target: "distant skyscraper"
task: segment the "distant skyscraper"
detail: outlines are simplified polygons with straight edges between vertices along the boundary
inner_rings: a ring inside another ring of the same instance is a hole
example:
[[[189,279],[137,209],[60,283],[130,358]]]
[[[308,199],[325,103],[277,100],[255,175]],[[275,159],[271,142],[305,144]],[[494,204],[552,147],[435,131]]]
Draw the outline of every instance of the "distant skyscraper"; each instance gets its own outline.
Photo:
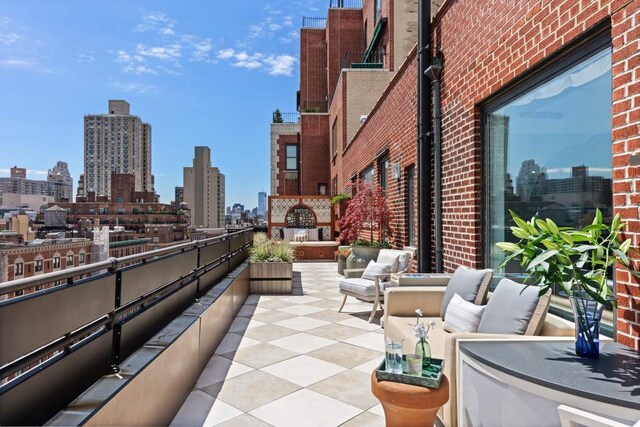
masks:
[[[73,181],[69,171],[67,163],[59,160],[54,167],[48,170],[47,180],[50,187],[50,191],[54,194],[51,194],[56,202],[67,201],[72,201],[73,193],[72,186],[73,188]]]
[[[184,201],[184,187],[178,186],[176,186],[175,189],[175,196],[174,200],[176,204],[179,204]]]
[[[258,195],[258,200],[257,215],[259,216],[263,216],[263,218],[266,214],[267,198],[266,192],[259,192]]]
[[[151,173],[151,126],[143,122],[139,117],[131,115],[129,104],[124,100],[109,100],[108,107],[108,114],[88,115],[84,117],[84,185],[80,189],[85,192],[94,192],[98,195],[107,195],[111,194],[110,179],[112,173],[130,173],[135,175],[135,191],[148,192],[153,191],[153,181]],[[79,192],[77,196],[87,196]]]
[[[185,167],[183,172],[184,202],[186,202],[191,210],[191,224],[195,226],[214,227],[222,228],[225,224],[225,178],[218,168],[211,166],[210,153],[210,148],[203,146],[199,146],[195,148],[195,156],[192,167]]]

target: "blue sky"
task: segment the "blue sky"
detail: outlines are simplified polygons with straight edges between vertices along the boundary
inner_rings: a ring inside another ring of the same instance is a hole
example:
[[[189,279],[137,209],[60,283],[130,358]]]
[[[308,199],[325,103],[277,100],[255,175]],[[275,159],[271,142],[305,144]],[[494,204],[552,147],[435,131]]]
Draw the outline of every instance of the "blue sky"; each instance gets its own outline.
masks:
[[[83,115],[106,112],[108,99],[126,99],[131,105],[131,112],[151,124],[153,129],[152,168],[162,203],[173,200],[173,187],[182,184],[182,168],[192,163],[194,145],[208,145],[212,152],[212,161],[226,176],[226,205],[240,202],[251,208],[257,205],[257,192],[269,189],[269,126],[273,110],[294,111],[299,74],[299,32],[302,16],[324,16],[328,2],[324,0],[284,0],[273,2],[252,0],[212,1],[124,1],[94,2],[74,0],[44,1],[0,1],[0,176],[7,176],[12,165],[28,168],[30,178],[41,179],[57,160],[68,161],[75,184],[83,168]]]

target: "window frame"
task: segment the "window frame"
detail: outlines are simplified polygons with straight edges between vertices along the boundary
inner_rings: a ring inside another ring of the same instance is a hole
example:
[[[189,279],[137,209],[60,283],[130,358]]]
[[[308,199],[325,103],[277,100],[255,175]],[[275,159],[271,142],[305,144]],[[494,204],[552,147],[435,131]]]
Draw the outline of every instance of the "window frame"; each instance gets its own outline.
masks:
[[[14,277],[17,276],[23,276],[24,274],[24,262],[15,262],[14,265]]]
[[[299,169],[299,148],[298,144],[285,144],[285,171],[298,171]],[[295,154],[295,168],[292,169],[288,167],[288,160],[294,158],[289,156],[288,151],[289,146],[290,147],[294,147],[296,151]]]

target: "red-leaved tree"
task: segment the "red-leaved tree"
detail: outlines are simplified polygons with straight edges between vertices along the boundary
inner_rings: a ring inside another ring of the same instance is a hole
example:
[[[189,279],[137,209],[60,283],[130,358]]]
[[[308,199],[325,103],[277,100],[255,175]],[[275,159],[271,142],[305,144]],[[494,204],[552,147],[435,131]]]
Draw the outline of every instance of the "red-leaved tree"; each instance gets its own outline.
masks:
[[[391,234],[390,224],[392,217],[391,212],[387,204],[383,188],[377,184],[372,184],[358,180],[354,183],[350,184],[352,191],[356,189],[356,193],[348,202],[344,218],[340,222],[341,233],[339,239],[352,243],[359,239],[363,230],[368,226],[369,232],[369,241],[372,245],[376,239],[374,239],[374,232],[378,241],[382,241]]]

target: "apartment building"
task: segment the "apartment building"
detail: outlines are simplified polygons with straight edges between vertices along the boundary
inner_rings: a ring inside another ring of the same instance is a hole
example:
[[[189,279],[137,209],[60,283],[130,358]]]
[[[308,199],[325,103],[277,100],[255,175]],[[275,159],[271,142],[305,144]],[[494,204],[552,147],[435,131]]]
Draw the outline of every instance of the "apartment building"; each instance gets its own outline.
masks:
[[[225,177],[218,168],[211,166],[211,153],[209,147],[203,146],[196,146],[192,167],[183,167],[183,200],[188,204],[191,216],[190,220],[191,226],[210,228],[225,228]]]
[[[40,207],[30,205],[39,203],[36,196],[41,196],[50,197],[52,201],[58,202],[71,200],[73,195],[72,186],[73,182],[66,162],[58,161],[55,166],[47,171],[47,180],[39,180],[27,179],[27,169],[15,166],[11,168],[9,177],[0,177],[0,196],[2,199],[1,205],[9,207],[18,207],[27,205],[36,209]]]
[[[78,197],[87,197],[89,193],[108,196],[111,192],[111,183],[110,179],[112,173],[132,173],[135,177],[135,190],[141,192],[153,192],[153,177],[151,173],[151,126],[143,122],[138,116],[130,115],[130,104],[123,100],[109,100],[107,114],[85,115],[84,120],[84,170],[82,185],[78,185]]]
[[[562,225],[582,226],[589,223],[598,207],[609,221],[616,212],[621,214],[634,245],[640,244],[637,184],[640,167],[640,112],[638,78],[640,72],[639,1],[553,2],[528,1],[500,3],[462,0],[431,3],[430,40],[430,46],[418,46],[416,1],[365,0],[361,3],[331,2],[326,19],[304,20],[301,32],[301,68],[299,102],[301,125],[298,145],[300,185],[308,189],[329,180],[331,195],[340,193],[346,184],[357,177],[385,186],[393,216],[393,246],[418,246],[419,235],[427,236],[421,254],[429,254],[427,268],[453,271],[458,265],[496,269],[501,256],[494,243],[509,239],[509,208],[528,218],[536,214],[552,218]],[[626,271],[618,270],[614,276],[618,307],[613,325],[619,342],[640,349],[640,286]],[[425,101],[434,108],[420,148],[429,156],[418,157],[418,79],[427,79]],[[324,130],[315,149],[319,158],[313,178],[305,173],[305,141],[318,135],[318,127]],[[339,60],[358,43],[366,49],[360,63],[348,57],[346,68]],[[422,51],[429,57],[422,70],[417,67]],[[421,199],[427,208],[420,215],[417,208]],[[288,188],[285,181],[275,179],[277,186]]]

